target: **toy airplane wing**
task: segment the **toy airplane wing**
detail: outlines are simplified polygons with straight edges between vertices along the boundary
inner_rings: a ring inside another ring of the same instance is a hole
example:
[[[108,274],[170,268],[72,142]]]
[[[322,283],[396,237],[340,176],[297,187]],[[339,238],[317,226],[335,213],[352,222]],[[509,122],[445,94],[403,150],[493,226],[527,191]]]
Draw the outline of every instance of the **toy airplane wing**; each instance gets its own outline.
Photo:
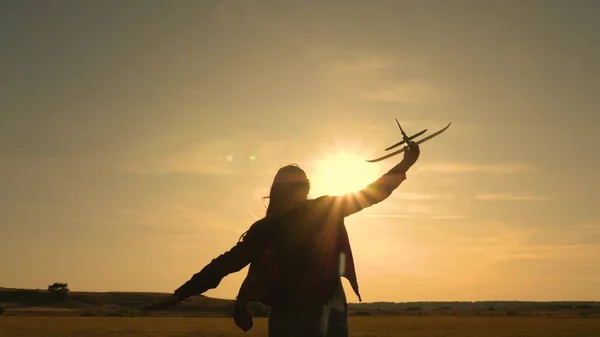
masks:
[[[403,140],[385,149],[386,151],[397,147],[403,144],[407,144],[414,139],[425,133],[428,130],[426,129],[416,134],[409,137],[404,132],[400,126],[397,120],[396,121],[401,131],[403,136]],[[440,130],[426,137],[419,140],[415,141],[415,143],[420,144],[425,142],[441,134],[449,128],[451,124],[451,121],[449,124]],[[378,162],[390,158],[399,154],[405,151],[407,147],[403,147],[402,149],[396,151],[375,159],[367,160],[367,162]]]

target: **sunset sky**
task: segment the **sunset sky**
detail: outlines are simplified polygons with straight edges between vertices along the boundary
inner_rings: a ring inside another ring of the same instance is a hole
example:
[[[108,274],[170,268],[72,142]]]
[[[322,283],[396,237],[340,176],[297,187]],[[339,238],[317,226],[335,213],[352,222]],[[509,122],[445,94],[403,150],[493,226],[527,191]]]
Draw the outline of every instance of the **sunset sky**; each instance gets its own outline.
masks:
[[[453,122],[446,133],[422,145],[421,160],[408,172],[408,180],[387,200],[347,219],[363,301],[532,300],[600,300],[600,38],[600,1],[211,1],[1,1],[0,13],[0,287],[45,288],[52,282],[67,282],[72,290],[171,292],[218,255],[232,247],[247,227],[264,215],[263,201],[277,168],[293,162],[303,166],[313,183],[312,197],[363,188],[400,160],[400,156],[373,165],[363,160],[384,155],[384,148],[400,140],[394,117],[411,134],[426,128],[431,132]],[[228,277],[206,296],[234,298],[247,269]],[[348,291],[348,301],[359,300]]]

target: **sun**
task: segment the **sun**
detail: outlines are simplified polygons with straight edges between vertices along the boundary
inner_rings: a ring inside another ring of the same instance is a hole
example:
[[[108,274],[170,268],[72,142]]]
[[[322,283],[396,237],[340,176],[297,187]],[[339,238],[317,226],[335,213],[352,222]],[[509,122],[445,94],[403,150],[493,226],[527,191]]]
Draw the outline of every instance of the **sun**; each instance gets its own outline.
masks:
[[[315,165],[314,173],[311,179],[311,196],[316,197],[323,195],[341,195],[358,191],[379,178],[380,172],[380,167],[376,164],[366,162],[364,158],[355,153],[345,152],[341,151],[329,156],[324,157],[316,160]]]

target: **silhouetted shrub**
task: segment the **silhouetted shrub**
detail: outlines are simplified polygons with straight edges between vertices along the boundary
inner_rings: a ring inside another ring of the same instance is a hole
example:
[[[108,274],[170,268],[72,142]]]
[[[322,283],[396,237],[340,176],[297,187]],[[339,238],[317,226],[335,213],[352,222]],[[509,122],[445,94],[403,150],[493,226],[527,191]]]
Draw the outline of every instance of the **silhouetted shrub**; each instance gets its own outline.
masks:
[[[48,292],[51,296],[53,300],[65,300],[68,296],[69,291],[67,283],[62,283],[57,282],[53,283],[55,284],[49,285],[47,290]]]

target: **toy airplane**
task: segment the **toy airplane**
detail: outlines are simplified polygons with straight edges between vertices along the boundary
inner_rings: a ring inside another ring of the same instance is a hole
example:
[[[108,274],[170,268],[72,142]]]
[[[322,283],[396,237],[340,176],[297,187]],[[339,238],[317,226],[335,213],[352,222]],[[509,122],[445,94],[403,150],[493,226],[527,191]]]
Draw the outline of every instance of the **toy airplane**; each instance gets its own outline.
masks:
[[[425,133],[427,129],[421,131],[409,137],[404,131],[400,125],[400,124],[396,118],[396,122],[399,128],[402,135],[403,140],[385,149],[387,151],[395,148],[401,145],[407,144],[407,146],[401,149],[381,157],[366,161],[372,163],[381,161],[389,158],[399,154],[405,151],[407,147],[410,145],[410,141]],[[426,141],[435,137],[447,130],[451,126],[451,121],[449,124],[440,130],[426,137],[415,142],[416,144],[420,144],[426,142]]]

